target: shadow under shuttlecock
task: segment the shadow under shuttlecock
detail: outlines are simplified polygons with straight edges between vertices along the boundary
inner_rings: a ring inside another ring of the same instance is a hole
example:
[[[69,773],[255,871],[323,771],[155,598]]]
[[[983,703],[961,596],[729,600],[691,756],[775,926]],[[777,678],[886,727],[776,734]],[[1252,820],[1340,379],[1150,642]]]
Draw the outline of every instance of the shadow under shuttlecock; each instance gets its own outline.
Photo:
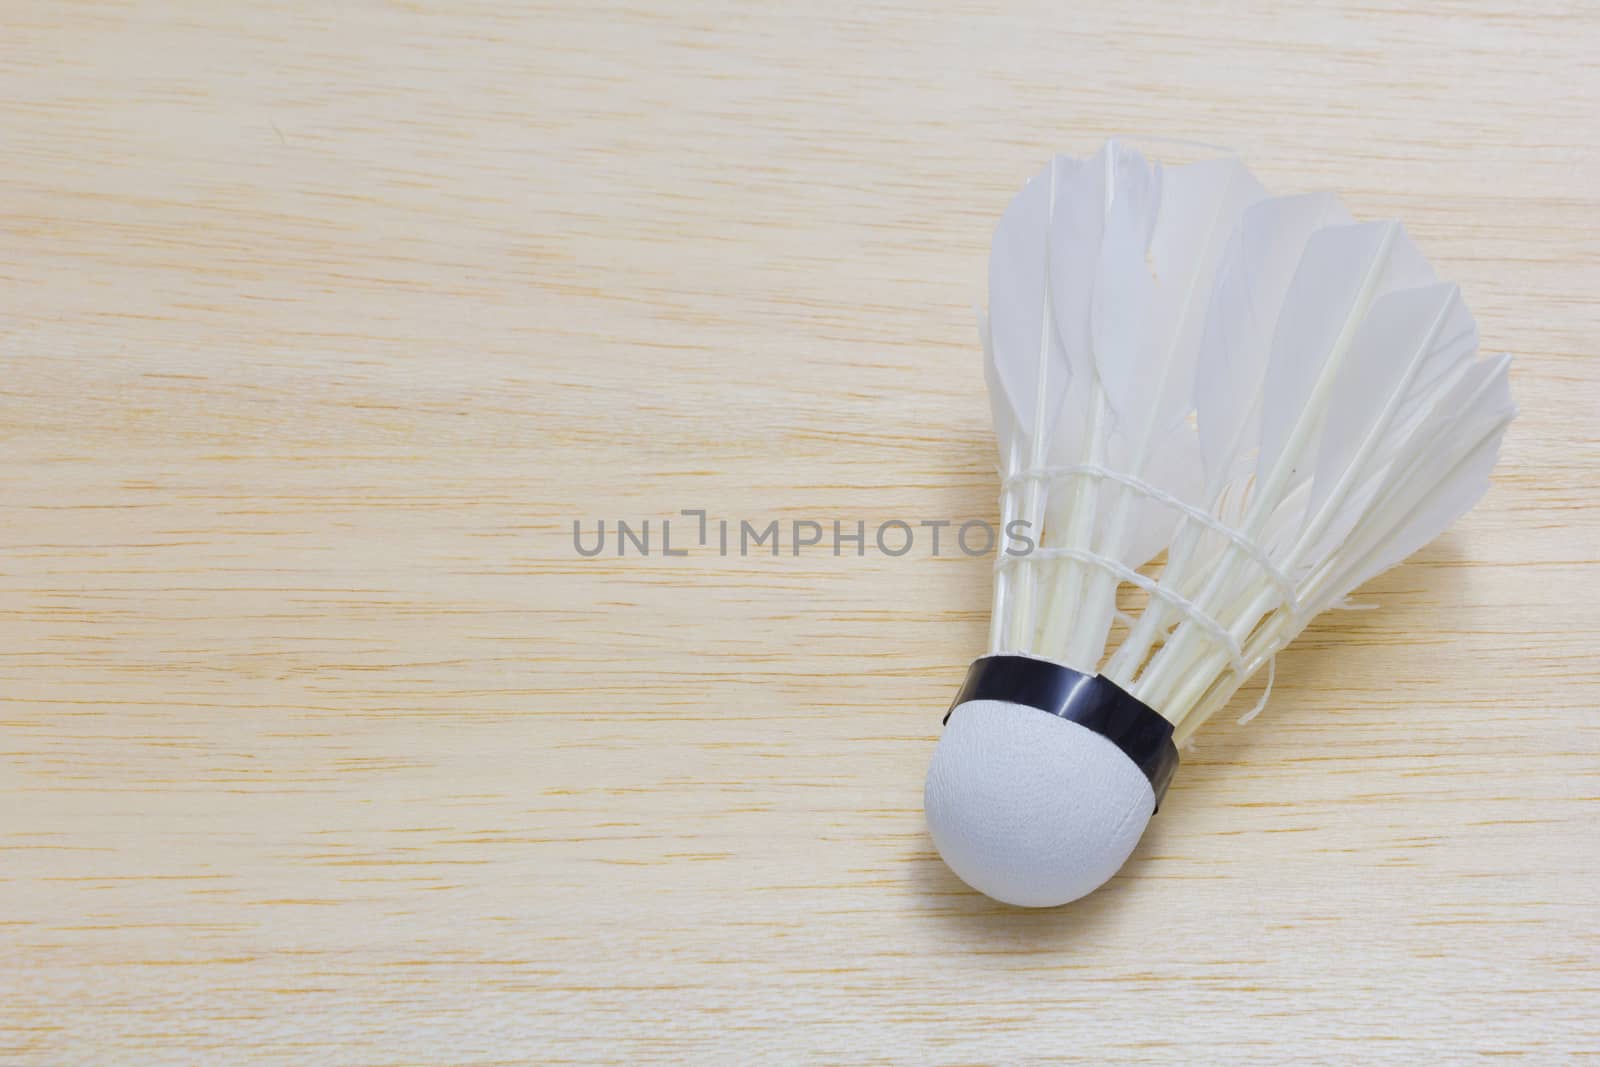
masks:
[[[1107,917],[1126,904],[1131,886],[1126,874],[1119,874],[1107,885],[1078,901],[1052,908],[1025,908],[998,902],[967,886],[948,868],[931,845],[927,852],[920,852],[909,861],[910,879],[922,904],[921,911],[941,926],[950,927],[963,938],[980,937],[997,948],[1005,948],[1008,941],[1034,948],[1050,948],[1059,940],[1064,947],[1078,930],[1105,923]],[[1134,868],[1141,846],[1124,871]]]

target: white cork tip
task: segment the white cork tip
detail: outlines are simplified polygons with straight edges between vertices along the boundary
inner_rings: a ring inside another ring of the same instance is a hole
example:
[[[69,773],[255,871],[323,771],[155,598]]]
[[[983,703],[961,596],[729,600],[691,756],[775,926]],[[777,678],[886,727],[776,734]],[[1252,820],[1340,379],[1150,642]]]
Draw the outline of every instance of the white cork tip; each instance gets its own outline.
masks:
[[[1035,709],[1004,701],[976,700],[962,704],[952,714],[931,760],[925,786],[925,813],[933,840],[944,861],[967,885],[1003,903],[1026,907],[1051,907],[1081,898],[1107,882],[1132,854],[1155,809],[1153,787],[1139,767],[1110,740],[1077,723]]]

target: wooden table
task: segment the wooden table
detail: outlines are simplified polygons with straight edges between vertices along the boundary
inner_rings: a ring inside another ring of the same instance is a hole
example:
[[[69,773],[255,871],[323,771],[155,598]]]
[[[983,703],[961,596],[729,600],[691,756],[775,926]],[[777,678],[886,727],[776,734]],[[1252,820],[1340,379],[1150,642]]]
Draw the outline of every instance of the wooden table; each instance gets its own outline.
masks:
[[[1000,10],[810,3],[790,12],[684,5],[21,3],[7,5],[0,35],[0,708],[0,1060],[21,1064],[688,1062],[1457,1062],[1501,1053],[1544,1064],[1600,1052],[1599,608],[1600,336],[1600,11],[1463,0],[1404,15],[1361,4]],[[997,488],[971,308],[983,302],[988,231],[1015,188],[1056,149],[1083,151],[1120,130],[1230,144],[1275,191],[1339,188],[1360,217],[1396,216],[1476,310],[1486,349],[1513,351],[1520,417],[1487,500],[1450,534],[1363,592],[1383,610],[1323,618],[1281,660],[1272,708],[1247,729],[1225,714],[1204,731],[1136,858],[1104,892],[1062,911],[1013,911],[966,891],[935,856],[921,820],[921,780],[943,707],[987,629],[988,561],[927,553],[578,556],[571,522],[672,520],[676,548],[696,529],[684,508],[751,524],[991,517]]]

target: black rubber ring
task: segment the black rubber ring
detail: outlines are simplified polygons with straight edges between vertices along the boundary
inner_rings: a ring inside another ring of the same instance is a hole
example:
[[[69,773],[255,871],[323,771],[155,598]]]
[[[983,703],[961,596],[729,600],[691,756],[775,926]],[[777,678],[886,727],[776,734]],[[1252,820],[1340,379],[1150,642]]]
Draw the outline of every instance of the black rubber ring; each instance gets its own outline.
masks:
[[[1005,701],[1038,709],[1089,728],[1114,743],[1147,777],[1155,794],[1157,809],[1180,762],[1172,736],[1175,728],[1163,716],[1102,675],[1090,676],[1049,661],[1016,655],[994,655],[975,659],[943,722],[962,704],[973,700]]]

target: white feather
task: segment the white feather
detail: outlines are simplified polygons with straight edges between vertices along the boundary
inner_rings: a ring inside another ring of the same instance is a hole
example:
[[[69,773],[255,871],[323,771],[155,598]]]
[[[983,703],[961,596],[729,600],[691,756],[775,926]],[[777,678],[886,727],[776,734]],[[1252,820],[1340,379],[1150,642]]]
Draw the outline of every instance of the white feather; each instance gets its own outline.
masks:
[[[1005,211],[994,233],[989,268],[989,297],[988,320],[993,352],[992,365],[1014,419],[1013,424],[1026,442],[1039,434],[1049,436],[1068,385],[1066,354],[1053,331],[1044,332],[1045,343],[1041,346],[1041,331],[1049,296],[1046,288],[1052,181],[1058,187],[1068,181],[1077,163],[1061,158],[1028,183]],[[1040,380],[1048,392],[1044,426],[1033,426]]]
[[[1253,446],[1259,434],[1262,384],[1281,307],[1310,238],[1320,230],[1354,221],[1331,193],[1269,199],[1246,210],[1235,228],[1216,279],[1197,358],[1196,407],[1207,414],[1198,427],[1209,498],[1214,497],[1231,476],[1242,449]]]
[[[1501,438],[1516,412],[1508,387],[1509,356],[1470,362],[1451,389],[1437,394],[1430,412],[1390,460],[1384,480],[1343,545],[1342,564],[1328,583],[1329,591],[1338,589],[1337,598],[1400,562],[1434,538],[1476,503],[1488,486],[1488,475],[1497,457]]]
[[[1391,293],[1377,301],[1359,328],[1343,373],[1333,384],[1307,511],[1312,525],[1305,532],[1317,547],[1312,556],[1322,555],[1338,544],[1363,513],[1377,484],[1373,475],[1412,436],[1442,384],[1453,380],[1474,357],[1477,331],[1454,285],[1438,284]]]
[[[1185,417],[1191,409],[1198,341],[1218,267],[1230,236],[1244,211],[1266,193],[1236,160],[1217,160],[1164,171],[1152,167],[1145,179],[1136,167],[1126,166],[1128,193],[1110,204],[1098,283],[1103,323],[1121,321],[1119,330],[1102,329],[1095,337],[1096,370],[1111,418],[1107,452],[1112,465],[1181,500],[1196,497],[1200,479],[1195,433]],[[1091,548],[1132,568],[1148,563],[1167,543],[1179,517],[1170,507],[1117,485],[1106,485],[1095,503],[1105,521],[1097,522]],[[1086,663],[1102,651],[1114,618],[1116,580],[1102,569],[1088,575],[1067,656]]]

